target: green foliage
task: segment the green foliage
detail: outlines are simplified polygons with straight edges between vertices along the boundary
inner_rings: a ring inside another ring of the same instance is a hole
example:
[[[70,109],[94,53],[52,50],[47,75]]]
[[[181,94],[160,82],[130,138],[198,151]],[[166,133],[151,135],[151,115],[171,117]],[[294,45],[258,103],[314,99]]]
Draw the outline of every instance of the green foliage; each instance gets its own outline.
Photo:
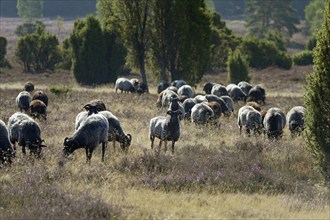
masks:
[[[45,30],[45,25],[40,21],[27,21],[22,24],[23,25],[18,25],[15,30],[15,34],[18,36],[24,36],[28,34],[31,34],[35,32],[44,32]]]
[[[43,17],[43,0],[17,0],[17,7],[18,15],[22,18],[28,19],[35,18],[39,18]]]
[[[66,95],[72,92],[72,89],[66,86],[51,86],[49,89],[50,92],[58,96],[62,95]]]
[[[7,52],[7,39],[4,37],[0,36],[0,67],[2,67],[4,62],[5,62],[5,56]]]
[[[280,32],[273,30],[271,30],[267,32],[265,36],[265,39],[270,41],[274,42],[277,48],[282,51],[286,51],[286,42],[283,36]]]
[[[54,70],[55,65],[60,61],[60,52],[58,47],[59,43],[55,35],[43,32],[40,28],[39,31],[32,34],[28,34],[20,38],[18,42],[15,50],[15,54],[22,63],[24,72],[32,72],[39,73],[48,70]]]
[[[247,55],[247,58],[249,62],[250,67],[261,69],[269,67],[274,65],[284,69],[290,69],[292,64],[291,57],[283,51],[279,50],[275,43],[271,41],[264,39],[258,39],[252,36],[249,36],[244,38],[241,45],[239,46],[242,52]]]
[[[306,113],[305,117],[306,133],[306,141],[308,147],[314,155],[318,158],[320,166],[324,175],[328,185],[330,185],[330,116],[330,71],[330,0],[325,0],[325,11],[324,11],[322,27],[316,36],[317,40],[317,44],[314,50],[314,60],[313,73],[308,75],[305,97]]]
[[[228,83],[232,83],[236,84],[240,82],[241,81],[248,81],[250,80],[249,73],[249,68],[247,60],[243,55],[239,49],[238,49],[233,52],[231,51],[229,52],[228,61],[228,66],[227,64],[228,72],[227,70],[228,74],[227,79]]]
[[[293,59],[293,63],[296,65],[302,66],[305,65],[312,65],[313,63],[313,52],[309,50],[304,50],[306,51],[300,51],[302,52],[295,53],[292,59]]]
[[[298,31],[296,25],[299,24],[299,20],[294,17],[295,10],[291,7],[292,0],[283,1],[281,0],[274,0],[270,1],[260,0],[246,0],[246,6],[245,13],[247,17],[247,25],[246,25],[249,29],[251,34],[253,34],[259,37],[264,37],[268,30],[274,30],[285,33],[289,36]]]
[[[65,39],[60,47],[61,60],[56,66],[56,68],[64,69],[66,70],[70,70],[72,66],[73,53],[72,50],[69,39],[67,39],[69,38]]]
[[[317,32],[317,30],[321,28],[321,25],[323,16],[324,4],[324,0],[311,0],[309,4],[305,7],[305,19],[308,33],[311,34],[313,34]]]
[[[316,36],[314,35],[310,38],[309,38],[306,44],[305,49],[311,51],[316,47]]]

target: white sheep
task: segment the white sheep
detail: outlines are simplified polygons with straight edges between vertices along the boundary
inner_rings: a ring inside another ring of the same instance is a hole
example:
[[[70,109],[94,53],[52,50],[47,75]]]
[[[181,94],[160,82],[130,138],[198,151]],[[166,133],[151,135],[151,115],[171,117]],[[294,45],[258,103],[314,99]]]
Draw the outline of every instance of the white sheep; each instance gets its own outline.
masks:
[[[65,156],[67,156],[74,152],[77,149],[81,148],[85,148],[86,154],[87,162],[90,162],[93,152],[98,145],[102,142],[102,161],[104,161],[105,151],[107,146],[109,125],[107,119],[103,115],[99,114],[92,114],[82,121],[77,130],[73,133],[72,137],[66,137],[64,140],[64,145],[63,152]]]
[[[9,139],[8,131],[5,123],[1,120],[0,121],[0,164],[1,164],[6,161],[9,161],[7,162],[11,163],[11,158],[15,156],[15,151],[14,151],[10,142]]]
[[[151,141],[151,147],[153,150],[154,140],[156,137],[161,140],[160,141],[159,146],[159,151],[161,148],[162,142],[164,142],[165,148],[165,153],[167,150],[167,141],[172,141],[172,153],[174,153],[174,148],[175,142],[179,140],[180,134],[180,123],[179,118],[178,118],[181,113],[180,111],[174,111],[168,110],[166,116],[159,116],[155,117],[150,120],[149,132],[149,136]]]
[[[249,106],[244,106],[240,108],[238,112],[238,118],[237,123],[240,129],[240,135],[242,131],[243,126],[246,130],[246,132],[249,136],[251,130],[254,131],[255,134],[259,134],[262,127],[262,117],[259,111],[255,110],[253,107]]]
[[[136,91],[134,86],[130,80],[125,78],[118,78],[115,83],[115,88],[116,94],[118,89],[121,90],[121,94],[124,91],[126,93],[130,92],[133,93]]]
[[[229,95],[233,100],[234,101],[238,101],[240,100],[245,101],[246,97],[246,95],[240,87],[234,84],[228,84],[226,88],[229,94]]]
[[[41,143],[45,142],[41,138],[41,131],[39,126],[37,122],[26,114],[19,112],[17,112],[10,117],[8,121],[8,133],[10,141],[13,145],[16,151],[16,142],[18,142],[18,145],[22,147],[22,151],[23,155],[26,155],[25,147],[29,147],[30,153],[40,158],[41,156],[41,151],[42,147],[47,147]]]
[[[23,111],[28,112],[30,107],[31,97],[30,93],[26,91],[22,91],[17,95],[16,100],[17,107],[18,107],[20,111]]]
[[[211,95],[215,95],[219,97],[221,96],[228,95],[229,95],[228,91],[227,91],[226,87],[220,84],[216,84],[214,85],[213,86],[211,91]]]
[[[189,85],[182,85],[178,90],[178,92],[177,92],[180,98],[186,97],[187,98],[191,98],[193,97],[195,93],[193,88]]]
[[[289,129],[292,135],[297,135],[301,133],[303,131],[304,127],[304,116],[305,108],[302,106],[295,106],[287,113],[286,118],[288,126]]]
[[[195,105],[194,105],[192,109],[191,110],[191,122],[198,124],[205,124],[209,122],[214,120],[215,117],[212,108],[205,103],[199,103]]]

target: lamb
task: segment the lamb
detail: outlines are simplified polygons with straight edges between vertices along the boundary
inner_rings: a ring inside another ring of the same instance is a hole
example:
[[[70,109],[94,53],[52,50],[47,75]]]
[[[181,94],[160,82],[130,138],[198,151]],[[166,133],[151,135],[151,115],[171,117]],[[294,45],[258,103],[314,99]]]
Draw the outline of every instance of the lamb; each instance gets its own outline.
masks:
[[[29,92],[25,91],[21,91],[16,98],[16,102],[17,106],[21,112],[22,111],[28,112],[29,110],[30,103],[31,101],[31,97]]]
[[[180,134],[180,122],[178,118],[178,116],[182,113],[178,111],[174,111],[168,110],[166,116],[159,116],[155,117],[150,120],[149,132],[149,136],[151,141],[151,149],[153,149],[154,141],[156,137],[161,140],[160,141],[159,146],[159,151],[161,148],[162,142],[165,142],[165,153],[167,150],[167,141],[172,141],[172,153],[174,153],[174,148],[175,142],[179,140]]]
[[[237,84],[242,90],[245,94],[248,94],[250,90],[253,86],[249,83],[245,81],[242,81]]]
[[[212,108],[205,103],[197,103],[191,110],[191,122],[204,125],[214,120],[215,118]]]
[[[42,117],[45,121],[47,118],[47,114],[46,109],[47,111],[47,106],[40,100],[32,100],[30,103],[30,115],[35,118],[38,118]]]
[[[269,109],[268,110],[265,116],[264,115],[263,125],[268,138],[274,138],[276,139],[281,137],[283,133],[283,130],[286,124],[286,117],[282,110],[278,108],[274,107]]]
[[[203,90],[205,93],[206,94],[211,94],[212,89],[215,84],[215,83],[208,82],[203,85]]]
[[[226,88],[229,94],[229,95],[233,100],[234,101],[244,100],[243,101],[246,99],[246,95],[239,86],[238,86],[234,84],[228,84]]]
[[[8,131],[5,123],[1,120],[0,121],[0,164],[7,162],[10,163],[13,161],[11,159],[15,156],[15,152],[12,147],[12,146],[9,140]]]
[[[22,152],[25,157],[26,153],[26,147],[28,147],[30,151],[30,154],[35,156],[40,159],[41,153],[42,148],[47,146],[41,144],[45,141],[41,139],[41,133],[40,128],[37,122],[26,114],[20,112],[16,112],[10,117],[8,121],[8,133],[10,141],[13,145],[16,151],[16,141],[22,148]]]
[[[115,141],[119,142],[121,147],[123,151],[127,152],[131,143],[132,138],[131,134],[125,134],[123,130],[117,117],[113,115],[110,111],[101,111],[96,113],[102,115],[107,119],[109,127],[108,134],[108,141],[112,141],[114,150],[115,150]],[[78,130],[83,121],[87,119],[87,118],[90,114],[88,112],[84,111],[79,113],[76,117],[75,124],[75,130]]]
[[[305,108],[302,106],[295,106],[287,113],[286,118],[288,126],[289,129],[292,135],[292,136],[297,135],[299,135],[304,129],[304,116]]]
[[[242,132],[242,128],[245,127],[246,131],[249,137],[251,129],[255,134],[260,134],[260,130],[262,126],[262,117],[259,111],[255,110],[253,107],[249,106],[244,106],[240,108],[238,112],[238,118],[237,123],[240,129],[240,135]]]
[[[115,83],[115,88],[116,94],[118,89],[121,90],[121,94],[124,91],[126,93],[130,92],[133,93],[136,91],[134,86],[129,79],[123,78],[118,78]]]
[[[109,125],[107,119],[103,115],[99,114],[92,114],[85,119],[78,128],[73,134],[72,137],[66,137],[64,140],[64,144],[63,153],[65,157],[66,157],[73,153],[77,149],[81,148],[85,148],[86,152],[86,161],[90,163],[93,152],[98,145],[102,142],[102,161],[104,161],[105,151],[107,146]]]
[[[38,90],[36,91],[35,91],[32,97],[32,100],[39,100],[43,101],[46,106],[48,106],[48,96],[44,91]]]
[[[246,97],[246,102],[248,102],[253,101],[258,103],[259,104],[265,104],[265,98],[266,94],[265,90],[262,86],[258,85],[257,85],[250,89],[250,90]]]
[[[229,95],[229,94],[225,86],[219,84],[215,84],[212,88],[211,93],[213,95],[217,95],[215,96],[221,97],[219,96]]]
[[[26,82],[24,86],[24,90],[30,93],[34,90],[34,86],[33,83],[28,81],[29,82]]]
[[[182,97],[180,98],[184,97],[191,98],[193,97],[195,93],[193,89],[190,85],[184,85],[179,88],[177,94],[178,92],[179,97]]]

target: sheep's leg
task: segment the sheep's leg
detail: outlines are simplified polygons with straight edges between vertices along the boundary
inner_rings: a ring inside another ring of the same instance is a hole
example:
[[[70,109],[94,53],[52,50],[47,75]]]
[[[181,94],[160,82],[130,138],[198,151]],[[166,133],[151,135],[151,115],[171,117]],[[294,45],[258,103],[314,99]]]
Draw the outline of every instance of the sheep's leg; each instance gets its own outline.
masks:
[[[22,146],[22,150],[23,156],[26,156],[26,151],[25,146]]]
[[[86,158],[87,158],[86,162],[90,163],[92,155],[92,150],[88,148],[86,148]]]
[[[159,143],[159,147],[158,151],[160,152],[162,144],[162,140],[161,139]]]
[[[174,153],[174,149],[175,141],[172,141],[172,155]]]
[[[166,154],[167,148],[167,141],[165,139],[164,144],[164,151]]]
[[[242,133],[242,126],[239,126],[240,132],[240,136]]]
[[[116,139],[114,137],[113,144],[113,148],[115,154],[115,145]]]
[[[154,141],[155,137],[154,136],[150,136],[151,144],[151,149],[153,150]]]
[[[107,143],[106,142],[102,142],[102,162],[104,162],[105,152],[107,145]]]

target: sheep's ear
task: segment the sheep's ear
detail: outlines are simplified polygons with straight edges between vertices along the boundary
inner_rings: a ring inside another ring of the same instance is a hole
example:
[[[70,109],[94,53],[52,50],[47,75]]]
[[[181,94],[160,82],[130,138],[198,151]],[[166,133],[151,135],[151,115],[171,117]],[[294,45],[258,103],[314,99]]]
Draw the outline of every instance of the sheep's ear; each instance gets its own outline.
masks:
[[[82,108],[88,111],[90,110],[91,105],[89,104],[87,104]]]
[[[128,139],[129,139],[131,142],[132,138],[131,134],[127,134]]]

